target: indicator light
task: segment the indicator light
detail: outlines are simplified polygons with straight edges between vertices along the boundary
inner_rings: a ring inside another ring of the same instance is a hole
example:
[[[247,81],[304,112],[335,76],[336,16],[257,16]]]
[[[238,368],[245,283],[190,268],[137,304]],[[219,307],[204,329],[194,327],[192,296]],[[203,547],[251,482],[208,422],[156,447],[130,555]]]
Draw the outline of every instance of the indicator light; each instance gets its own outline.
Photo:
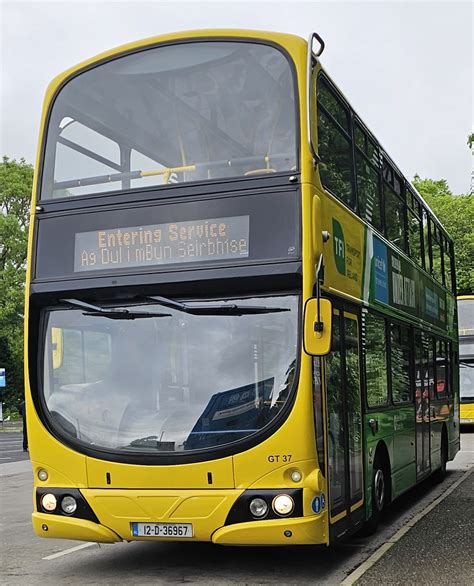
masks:
[[[300,482],[302,478],[302,473],[297,469],[293,470],[292,470],[290,474],[291,480],[296,483]]]
[[[46,470],[44,469],[40,469],[37,474],[40,481],[46,481],[48,478],[48,474]]]

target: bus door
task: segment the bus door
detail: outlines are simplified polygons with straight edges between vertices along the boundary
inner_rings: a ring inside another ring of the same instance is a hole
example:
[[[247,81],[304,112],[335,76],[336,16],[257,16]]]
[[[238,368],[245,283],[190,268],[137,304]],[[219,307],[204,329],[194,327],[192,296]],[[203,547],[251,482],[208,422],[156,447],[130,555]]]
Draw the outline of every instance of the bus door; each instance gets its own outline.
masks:
[[[430,402],[431,388],[434,384],[433,374],[433,351],[431,338],[420,333],[415,332],[415,399],[416,421],[416,457],[417,479],[422,478],[430,473],[431,465],[430,453],[431,449],[430,444]]]
[[[363,457],[361,399],[359,317],[353,313],[335,308],[333,314],[333,335],[332,350],[325,360],[325,372],[327,395],[328,460],[330,531],[331,537],[339,537],[363,518]]]

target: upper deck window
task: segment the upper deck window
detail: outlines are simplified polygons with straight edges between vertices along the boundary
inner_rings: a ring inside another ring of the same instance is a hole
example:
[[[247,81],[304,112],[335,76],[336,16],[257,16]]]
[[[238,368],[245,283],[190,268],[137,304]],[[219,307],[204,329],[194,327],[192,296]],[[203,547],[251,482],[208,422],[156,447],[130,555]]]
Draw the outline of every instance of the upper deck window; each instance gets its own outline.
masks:
[[[248,42],[190,42],[149,49],[104,63],[75,76],[59,92],[52,107],[46,141],[41,199],[61,198],[176,183],[290,171],[296,169],[296,120],[294,79],[289,61],[282,52],[271,46]]]

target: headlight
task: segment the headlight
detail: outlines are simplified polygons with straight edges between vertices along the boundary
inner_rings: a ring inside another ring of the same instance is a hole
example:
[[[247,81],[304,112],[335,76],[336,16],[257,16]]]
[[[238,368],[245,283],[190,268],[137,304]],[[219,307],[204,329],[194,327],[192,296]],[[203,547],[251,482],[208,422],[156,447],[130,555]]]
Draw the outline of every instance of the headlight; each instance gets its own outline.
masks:
[[[75,498],[73,497],[68,495],[63,498],[61,502],[61,508],[64,513],[68,515],[70,515],[74,514],[77,509],[77,503]]]
[[[42,496],[41,501],[41,505],[44,510],[49,512],[53,512],[56,508],[57,506],[57,500],[55,495],[50,493],[47,493]]]
[[[267,514],[268,510],[268,506],[265,500],[261,498],[255,498],[250,501],[249,508],[252,515],[259,518],[263,517]]]
[[[285,494],[282,494],[275,497],[272,503],[272,507],[275,512],[276,513],[281,516],[285,516],[289,515],[293,512],[295,504],[293,499],[289,495]]]

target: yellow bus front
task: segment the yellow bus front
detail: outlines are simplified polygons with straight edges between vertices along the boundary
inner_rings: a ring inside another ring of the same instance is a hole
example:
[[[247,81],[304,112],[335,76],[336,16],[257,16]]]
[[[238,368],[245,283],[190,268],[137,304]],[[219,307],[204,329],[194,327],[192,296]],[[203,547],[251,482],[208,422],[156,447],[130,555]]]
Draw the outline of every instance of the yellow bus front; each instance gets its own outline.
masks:
[[[464,295],[457,298],[459,318],[459,347],[460,369],[460,424],[468,426],[474,425],[474,295]]]
[[[322,427],[324,405],[311,358],[302,351],[301,326],[304,300],[312,295],[317,247],[309,232],[311,156],[306,148],[306,42],[292,36],[232,31],[204,32],[151,39],[112,51],[66,72],[52,83],[46,97],[37,166],[30,237],[26,325],[26,342],[28,426],[34,475],[34,529],[39,536],[104,542],[159,539],[211,541],[221,544],[295,544],[328,542],[327,498]]]

